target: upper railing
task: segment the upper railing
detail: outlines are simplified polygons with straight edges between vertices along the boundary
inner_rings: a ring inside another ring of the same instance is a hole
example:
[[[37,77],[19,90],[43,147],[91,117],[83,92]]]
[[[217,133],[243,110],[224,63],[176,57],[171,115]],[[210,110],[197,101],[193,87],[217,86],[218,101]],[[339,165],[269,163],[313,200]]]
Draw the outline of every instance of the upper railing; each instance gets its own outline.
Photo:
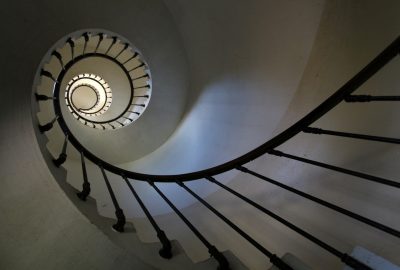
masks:
[[[172,256],[170,243],[164,232],[159,227],[149,211],[144,204],[129,179],[147,181],[201,241],[207,247],[209,252],[219,263],[219,269],[229,269],[229,264],[224,256],[209,242],[156,185],[157,182],[168,182],[175,183],[191,195],[264,254],[280,269],[294,269],[264,247],[203,199],[186,185],[186,181],[201,179],[218,186],[276,220],[338,258],[345,264],[355,269],[373,269],[351,256],[339,250],[270,210],[218,181],[215,176],[228,171],[238,170],[274,185],[282,189],[323,206],[340,214],[351,218],[400,239],[400,231],[341,207],[320,198],[248,169],[245,165],[257,158],[264,155],[272,155],[287,158],[356,177],[395,188],[400,188],[400,183],[392,180],[296,156],[275,149],[280,146],[301,132],[337,136],[396,144],[400,144],[400,139],[326,130],[310,126],[340,103],[345,102],[390,101],[400,101],[400,96],[381,96],[351,95],[356,90],[400,53],[400,36],[394,41],[366,66],[332,95],[300,120],[270,140],[251,151],[237,158],[223,164],[203,170],[189,173],[173,175],[153,175],[134,172],[122,169],[104,161],[86,149],[72,133],[63,117],[59,98],[60,92],[60,84],[69,65],[54,79],[54,96],[48,98],[53,100],[56,119],[46,125],[52,125],[56,120],[65,135],[65,140],[60,158],[53,160],[58,167],[66,160],[66,148],[68,140],[81,154],[81,158],[83,174],[83,190],[77,195],[84,201],[90,192],[90,186],[87,176],[85,164],[85,158],[99,166],[116,211],[117,223],[112,227],[116,230],[122,232],[125,222],[125,217],[106,175],[106,171],[121,176],[144,211],[154,228],[163,246],[159,254],[166,259]]]

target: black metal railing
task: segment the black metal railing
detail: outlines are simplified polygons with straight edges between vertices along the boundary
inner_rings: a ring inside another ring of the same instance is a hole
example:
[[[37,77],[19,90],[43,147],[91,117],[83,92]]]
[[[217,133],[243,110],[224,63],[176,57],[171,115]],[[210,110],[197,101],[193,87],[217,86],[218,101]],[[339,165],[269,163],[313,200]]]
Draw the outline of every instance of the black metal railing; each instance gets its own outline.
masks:
[[[81,154],[84,184],[83,189],[79,196],[85,198],[89,194],[88,183],[84,162],[85,158],[99,166],[106,182],[107,188],[116,210],[117,224],[113,227],[118,231],[123,231],[123,225],[125,218],[114,193],[108,180],[105,171],[121,176],[126,183],[155,230],[163,246],[159,254],[165,258],[171,258],[172,254],[171,245],[164,232],[159,227],[154,218],[146,207],[133,187],[131,180],[147,181],[189,228],[193,233],[208,249],[210,255],[218,261],[220,269],[229,269],[229,263],[220,251],[214,246],[205,237],[156,185],[157,182],[169,182],[177,184],[256,248],[270,259],[271,263],[281,269],[293,269],[270,250],[268,250],[219,211],[186,185],[186,181],[205,179],[229,193],[274,219],[338,258],[345,264],[355,269],[371,270],[372,268],[315,236],[272,211],[215,179],[215,176],[228,171],[237,170],[253,176],[322,206],[384,232],[396,238],[400,238],[399,230],[368,218],[315,196],[249,169],[246,164],[266,154],[286,158],[305,163],[395,188],[400,188],[400,183],[395,181],[372,175],[285,153],[275,149],[302,132],[309,133],[325,134],[372,141],[398,144],[399,139],[368,135],[318,129],[309,126],[342,102],[389,101],[399,101],[400,97],[396,96],[377,96],[351,95],[355,91],[383,67],[400,53],[400,36],[358,73],[331,96],[300,120],[278,135],[255,149],[241,156],[223,164],[204,170],[184,174],[172,175],[152,175],[133,172],[119,168],[101,159],[85,148],[71,132],[63,118],[59,101],[60,85],[64,75],[63,70],[56,79],[50,73],[42,71],[41,75],[51,78],[54,83],[54,97],[36,96],[38,101],[52,100],[56,116],[51,122],[51,127],[56,120],[68,140]],[[96,51],[103,38],[100,34]],[[68,70],[70,63],[66,63],[64,70]],[[44,128],[40,125],[39,129],[44,132]],[[74,59],[79,62],[79,55]],[[51,128],[45,124],[47,130]],[[72,53],[75,47],[71,46]]]

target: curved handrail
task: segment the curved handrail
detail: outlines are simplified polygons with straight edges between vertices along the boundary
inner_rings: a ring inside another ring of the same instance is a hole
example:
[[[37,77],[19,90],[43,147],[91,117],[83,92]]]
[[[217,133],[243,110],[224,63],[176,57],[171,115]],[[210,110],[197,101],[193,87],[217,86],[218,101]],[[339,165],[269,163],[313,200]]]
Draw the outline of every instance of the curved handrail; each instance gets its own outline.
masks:
[[[203,170],[188,173],[171,175],[158,175],[138,173],[122,169],[104,161],[93,154],[82,145],[71,132],[62,116],[60,104],[58,100],[53,98],[54,109],[57,116],[57,120],[65,135],[67,135],[70,142],[78,151],[82,152],[90,161],[115,174],[133,179],[154,182],[171,182],[182,181],[180,182],[195,180],[220,174],[237,168],[265,154],[284,143],[302,131],[324,115],[341,102],[390,61],[400,52],[400,37],[397,37],[391,44],[359,72],[333,94],[313,110],[297,122],[279,134],[260,146],[241,156],[228,162]],[[55,81],[54,98],[59,95],[61,80],[65,74],[65,70],[62,70]]]

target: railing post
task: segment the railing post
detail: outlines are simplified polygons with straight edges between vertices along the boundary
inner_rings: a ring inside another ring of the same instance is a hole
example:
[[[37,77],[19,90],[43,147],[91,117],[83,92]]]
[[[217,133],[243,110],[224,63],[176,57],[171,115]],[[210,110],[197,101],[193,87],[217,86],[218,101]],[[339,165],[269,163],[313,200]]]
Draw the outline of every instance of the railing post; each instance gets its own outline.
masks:
[[[82,36],[83,36],[85,41],[83,50],[82,55],[86,54],[85,53],[86,47],[87,47],[87,43],[89,39],[89,33],[87,32],[83,33]]]
[[[112,42],[109,47],[104,54],[107,55],[108,53],[114,45],[116,43],[117,39],[117,37],[112,37]]]
[[[132,57],[128,58],[127,60],[122,63],[122,65],[124,65],[130,61],[131,60],[138,56],[138,54],[139,53],[135,52]]]
[[[42,76],[44,76],[50,78],[53,82],[58,83],[57,79],[55,78],[54,77],[50,72],[43,69],[41,69],[40,74]]]
[[[56,100],[56,97],[51,97],[44,95],[36,93],[33,95],[35,95],[36,101],[43,101],[52,100]]]
[[[312,127],[307,127],[303,129],[304,134],[305,133],[318,134],[318,135],[322,134],[336,136],[359,139],[364,140],[375,141],[389,143],[396,144],[400,144],[400,139],[377,136],[361,134],[352,133],[335,131]]]
[[[147,105],[145,104],[136,104],[132,103],[134,104],[130,104],[134,106],[143,107],[143,108]]]
[[[348,95],[344,100],[344,101],[349,103],[354,102],[363,102],[382,101],[400,101],[400,96],[380,96],[362,95]]]
[[[162,245],[162,247],[159,251],[159,255],[164,258],[167,259],[168,259],[172,258],[173,254],[172,253],[172,246],[170,241],[163,230],[161,230],[157,232],[157,236],[159,239]]]
[[[371,175],[360,172],[347,169],[332,165],[317,161],[308,159],[301,157],[285,153],[281,151],[275,150],[271,150],[267,153],[278,157],[283,157],[301,162],[309,164],[334,171],[357,177],[363,179],[386,185],[391,186],[396,188],[400,188],[400,183],[398,182]]]
[[[87,196],[89,195],[91,190],[89,181],[88,180],[84,157],[84,155],[82,151],[80,152],[83,178],[82,191],[76,194],[82,201],[86,201]]]
[[[57,159],[53,159],[53,163],[54,163],[56,167],[60,167],[66,160],[67,156],[66,152],[67,148],[68,140],[68,135],[66,135],[65,138],[63,145],[62,151]]]
[[[71,60],[74,61],[74,50],[75,44],[73,40],[71,39],[73,38],[69,38],[68,37],[67,42],[70,46],[71,52]]]
[[[41,134],[42,133],[43,133],[50,130],[53,126],[55,122],[58,118],[60,116],[55,116],[49,123],[42,125],[40,125],[39,123],[38,128]]]
[[[123,49],[122,47],[121,51],[113,58],[116,59],[128,48],[129,44],[127,43],[125,43]]]
[[[112,188],[110,184],[106,174],[102,165],[99,165],[99,167],[101,171],[111,198],[115,209],[115,214],[118,222],[111,227],[118,232],[124,232],[124,226],[126,222],[126,220],[123,211],[120,207]]]
[[[103,33],[99,33],[99,35],[98,33],[99,39],[94,52],[97,53],[98,47],[99,49],[100,44],[102,41],[104,37],[104,34]]]
[[[145,66],[145,64],[143,61],[141,64],[136,66],[137,67],[134,67],[129,70],[128,69],[128,73],[129,73],[135,70],[144,66]]]
[[[164,231],[160,229],[160,228],[148,210],[128,179],[127,177],[123,176],[122,176],[135,198],[141,207],[143,211],[155,230],[160,241],[162,245],[162,247],[159,251],[159,255],[164,258],[168,259],[172,258],[172,246]]]
[[[65,66],[62,59],[62,55],[57,51],[55,49],[52,53],[52,55],[56,57],[58,60],[63,70],[65,70]]]
[[[150,77],[150,75],[146,73],[146,74],[143,75],[138,77],[132,78],[132,81],[138,80],[144,78],[145,78],[149,79]]]

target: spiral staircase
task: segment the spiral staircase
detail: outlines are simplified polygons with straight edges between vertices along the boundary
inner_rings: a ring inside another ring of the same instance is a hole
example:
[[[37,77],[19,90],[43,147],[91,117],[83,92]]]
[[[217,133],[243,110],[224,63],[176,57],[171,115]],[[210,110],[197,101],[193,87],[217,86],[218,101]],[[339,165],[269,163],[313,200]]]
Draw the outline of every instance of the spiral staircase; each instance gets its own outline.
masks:
[[[399,144],[398,138],[378,134],[374,127],[364,132],[338,131],[329,127],[330,122],[335,127],[343,114],[330,118],[342,105],[365,107],[367,103],[390,104],[400,100],[396,94],[386,95],[380,92],[366,93],[376,81],[384,81],[391,86],[397,85],[390,74],[395,73],[400,47],[400,38],[395,39],[349,80],[324,101],[291,125],[278,128],[273,137],[245,154],[202,168],[196,165],[185,172],[173,168],[162,175],[162,167],[142,172],[138,167],[147,162],[145,154],[156,155],[160,145],[171,140],[171,131],[161,134],[159,141],[139,151],[133,162],[125,158],[118,159],[118,151],[108,156],[104,154],[115,146],[115,141],[102,152],[93,134],[106,134],[106,141],[118,132],[125,143],[132,134],[125,131],[146,123],[147,109],[152,107],[153,96],[157,96],[158,85],[151,80],[157,79],[144,55],[125,38],[109,31],[98,29],[87,29],[74,32],[60,39],[45,55],[37,71],[32,92],[33,126],[40,150],[55,180],[78,209],[114,246],[133,257],[121,264],[115,261],[115,265],[134,266],[143,269],[154,267],[160,269],[264,269],[272,265],[272,269],[320,269],[322,264],[328,263],[325,269],[335,269],[340,265],[354,269],[396,269],[394,264],[385,261],[385,265],[364,258],[328,234],[321,234],[318,230],[325,222],[311,227],[295,214],[291,217],[275,203],[277,191],[286,199],[306,201],[309,211],[333,217],[326,222],[345,219],[353,228],[344,234],[352,247],[359,245],[374,249],[370,239],[382,239],[380,246],[390,243],[386,248],[375,252],[395,263],[400,233],[396,222],[385,222],[367,212],[358,211],[326,196],[298,186],[284,168],[287,162],[312,165],[324,172],[335,172],[358,184],[390,191],[386,195],[391,198],[400,186],[392,174],[381,176],[356,166],[352,168],[342,162],[338,165],[322,159],[295,154],[302,145],[298,143],[304,136],[315,137],[323,136],[365,142],[361,147],[384,143],[388,145]],[[330,258],[318,260],[315,255],[303,256],[308,250],[299,250],[287,245],[291,241],[281,241],[261,226],[255,229],[242,221],[266,223],[260,217],[270,219],[283,235],[294,235],[311,246],[308,252],[322,253]],[[256,192],[249,193],[245,190],[263,190],[265,183],[273,190],[264,194],[273,199],[261,200]],[[378,105],[379,117],[393,109],[390,105]],[[361,241],[354,228],[360,228],[371,238]],[[279,160],[282,173],[274,174],[269,172]],[[237,212],[228,209],[222,198],[236,206]],[[324,232],[329,231],[335,224],[325,224]],[[177,120],[168,130],[172,130],[179,124]],[[233,179],[241,179],[243,185],[238,185]],[[227,228],[234,237],[227,239]],[[174,117],[178,119],[181,111],[177,110]],[[113,70],[113,76],[107,75],[107,70]],[[351,117],[345,114],[346,124]],[[155,206],[162,203],[164,207]]]

